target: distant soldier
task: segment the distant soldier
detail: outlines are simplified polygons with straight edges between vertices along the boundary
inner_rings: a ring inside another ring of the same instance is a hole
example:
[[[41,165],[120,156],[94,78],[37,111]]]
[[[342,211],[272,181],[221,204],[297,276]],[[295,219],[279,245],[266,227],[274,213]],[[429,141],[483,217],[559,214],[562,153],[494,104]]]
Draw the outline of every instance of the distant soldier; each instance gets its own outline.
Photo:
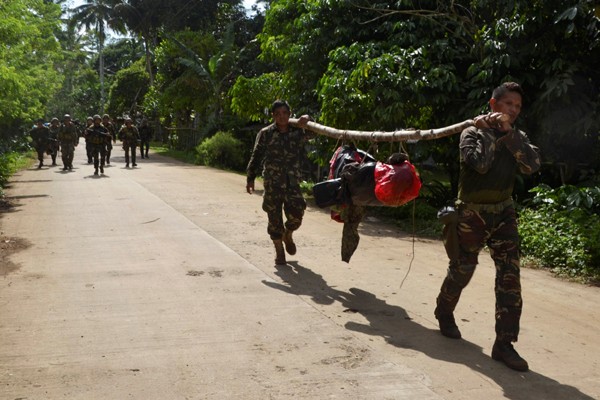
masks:
[[[60,128],[58,134],[58,140],[60,144],[63,164],[63,170],[72,170],[72,164],[74,156],[74,149],[78,144],[79,139],[77,126],[73,123],[69,114],[66,114],[63,118],[63,124]]]
[[[153,136],[153,131],[152,127],[148,124],[148,120],[145,118],[143,118],[139,127],[138,127],[141,142],[140,143],[140,151],[142,159],[144,158],[148,158],[148,153],[151,140]]]
[[[43,166],[44,153],[45,153],[48,145],[49,137],[50,133],[48,127],[44,126],[44,119],[40,119],[36,121],[36,126],[29,131],[29,135],[32,139],[32,143],[37,152],[37,156],[39,161],[38,169]]]
[[[88,129],[94,125],[94,121],[92,117],[90,115],[86,120],[86,125],[84,130],[84,134],[86,145],[86,151],[88,162],[89,165],[93,162],[92,157],[93,159],[92,150],[92,146],[87,137]]]
[[[49,139],[47,149],[47,153],[51,156],[52,160],[52,165],[56,167],[56,160],[59,149],[58,134],[60,127],[60,123],[58,118],[52,118],[51,122],[48,128],[49,130]]]
[[[106,142],[110,137],[107,129],[102,124],[102,118],[98,115],[94,115],[93,120],[93,125],[87,128],[87,133],[86,137],[90,146],[95,170],[94,175],[98,175],[98,170],[99,168],[101,173],[104,173],[104,166],[106,154]]]
[[[139,133],[137,129],[133,124],[132,118],[127,117],[125,120],[125,124],[120,130],[118,135],[119,139],[123,142],[123,148],[125,151],[126,167],[129,167],[130,155],[131,152],[131,161],[133,167],[137,166],[136,161],[136,148],[140,137]]]
[[[111,122],[109,114],[104,114],[102,118],[102,123],[104,127],[108,130],[110,137],[107,141],[106,148],[106,164],[110,166],[110,159],[113,146],[112,142],[116,142],[116,129],[115,125]]]

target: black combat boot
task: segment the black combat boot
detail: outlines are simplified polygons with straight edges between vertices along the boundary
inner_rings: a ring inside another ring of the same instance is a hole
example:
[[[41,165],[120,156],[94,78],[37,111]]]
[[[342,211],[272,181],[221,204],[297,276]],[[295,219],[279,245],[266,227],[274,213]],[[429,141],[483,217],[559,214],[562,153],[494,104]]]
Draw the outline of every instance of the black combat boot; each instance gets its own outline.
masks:
[[[435,315],[438,320],[441,334],[449,338],[456,339],[461,339],[461,333],[456,324],[454,317],[452,313],[446,314],[439,314],[436,309]]]
[[[502,341],[496,340],[493,346],[491,357],[495,360],[500,361],[510,368],[519,371],[528,371],[528,365],[527,361],[522,358],[517,352],[510,341]]]
[[[283,236],[282,240],[285,245],[285,249],[289,255],[295,255],[297,250],[294,242],[292,237],[293,231],[289,230],[286,229]]]
[[[286,265],[287,263],[285,255],[285,252],[282,240],[280,239],[278,240],[273,240],[274,245],[276,253],[275,264],[278,265]]]

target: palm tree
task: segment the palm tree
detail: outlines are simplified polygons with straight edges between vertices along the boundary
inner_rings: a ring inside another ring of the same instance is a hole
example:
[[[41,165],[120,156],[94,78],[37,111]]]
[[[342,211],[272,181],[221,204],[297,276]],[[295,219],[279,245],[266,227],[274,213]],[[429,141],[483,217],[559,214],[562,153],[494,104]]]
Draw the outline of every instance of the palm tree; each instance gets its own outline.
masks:
[[[85,3],[72,9],[71,24],[79,28],[83,27],[94,30],[97,40],[99,59],[99,70],[101,94],[101,107],[104,108],[105,102],[104,75],[104,65],[103,50],[106,37],[107,26],[118,32],[124,33],[124,27],[120,20],[114,19],[114,7],[118,2],[118,0],[85,0]]]
[[[154,81],[153,77],[152,62],[152,50],[156,47],[157,33],[160,26],[160,16],[165,5],[160,2],[146,2],[142,0],[131,0],[127,3],[123,2],[115,6],[115,15],[122,20],[129,30],[131,32],[141,37],[144,43],[146,59],[146,69],[149,76],[150,86],[152,86]]]

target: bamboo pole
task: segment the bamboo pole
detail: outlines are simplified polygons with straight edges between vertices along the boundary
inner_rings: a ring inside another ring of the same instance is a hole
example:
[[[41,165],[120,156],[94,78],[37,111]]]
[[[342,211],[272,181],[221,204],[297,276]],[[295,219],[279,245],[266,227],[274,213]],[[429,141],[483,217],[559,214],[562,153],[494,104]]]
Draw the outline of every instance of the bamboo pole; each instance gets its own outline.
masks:
[[[414,130],[399,130],[391,132],[379,131],[365,131],[341,130],[323,125],[310,121],[307,125],[306,129],[325,136],[341,140],[346,140],[378,142],[396,142],[412,140],[431,140],[453,135],[461,132],[465,129],[475,124],[471,118],[460,123],[441,128],[422,130],[418,129]],[[298,119],[290,119],[289,124],[297,127]]]

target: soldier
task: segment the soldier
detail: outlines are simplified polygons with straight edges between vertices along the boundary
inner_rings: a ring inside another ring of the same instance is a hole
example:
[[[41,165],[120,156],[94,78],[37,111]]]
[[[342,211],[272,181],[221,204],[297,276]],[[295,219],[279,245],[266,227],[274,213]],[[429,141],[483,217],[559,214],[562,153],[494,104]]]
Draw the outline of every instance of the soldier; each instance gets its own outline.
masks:
[[[110,117],[108,114],[104,114],[102,118],[102,122],[103,126],[107,129],[110,135],[110,139],[107,140],[106,149],[106,164],[110,166],[110,159],[113,146],[112,142],[116,142],[116,128],[114,124],[110,121]]]
[[[58,134],[60,127],[60,123],[58,118],[52,118],[51,122],[49,126],[49,136],[48,147],[47,151],[52,159],[52,165],[56,167],[56,160],[59,149]]]
[[[454,311],[462,291],[470,281],[477,265],[479,252],[487,245],[496,267],[495,294],[496,298],[496,338],[492,351],[492,358],[504,363],[510,368],[521,371],[528,371],[528,364],[515,350],[511,342],[517,342],[522,308],[520,277],[519,242],[516,215],[511,196],[517,172],[532,174],[540,168],[538,149],[530,143],[526,134],[516,128],[514,124],[521,111],[523,92],[520,86],[512,81],[501,85],[495,89],[489,102],[492,113],[474,118],[475,126],[463,130],[460,139],[460,169],[458,199],[456,205],[458,221],[445,229],[447,242],[456,242],[455,250],[451,251],[447,249],[450,259],[448,271],[437,298],[437,306],[434,313],[438,320],[441,333],[449,338],[460,339],[461,335],[454,318]],[[452,228],[455,240],[450,240]]]
[[[251,195],[254,191],[254,182],[261,166],[264,183],[263,210],[267,213],[268,219],[267,231],[274,244],[276,254],[275,265],[286,265],[285,250],[291,255],[296,254],[296,247],[291,234],[300,227],[306,205],[300,188],[301,176],[301,165],[306,157],[304,146],[306,141],[312,136],[300,128],[295,128],[289,125],[291,110],[288,102],[278,100],[273,103],[271,110],[274,123],[262,129],[257,135],[255,143],[247,169],[247,181],[246,190]],[[303,115],[299,120],[299,126],[304,128],[310,119],[309,115]],[[285,225],[282,216],[282,210],[285,214],[286,218]]]
[[[60,128],[58,134],[58,140],[60,144],[63,166],[63,170],[72,170],[73,168],[74,149],[78,144],[79,139],[77,126],[73,123],[69,114],[65,114],[63,118],[63,124]]]
[[[148,153],[151,140],[153,136],[153,131],[152,127],[148,124],[148,120],[145,118],[143,118],[140,125],[138,129],[140,136],[140,151],[142,159],[144,158],[148,158]]]
[[[88,130],[88,128],[90,128],[94,125],[94,121],[93,117],[89,116],[86,120],[86,125],[84,131],[84,135],[86,146],[86,151],[88,162],[89,165],[93,162],[92,145],[89,141],[87,136]]]
[[[44,119],[38,119],[34,128],[29,131],[29,134],[32,139],[33,146],[36,150],[39,162],[38,169],[40,169],[43,165],[44,154],[48,148],[49,134],[50,136],[49,129],[44,124]]]
[[[86,137],[89,141],[95,169],[94,175],[98,175],[98,170],[99,168],[101,173],[104,173],[104,167],[106,152],[106,141],[111,138],[107,129],[102,124],[102,118],[98,115],[94,115],[93,120],[93,125],[87,128],[87,133]]]
[[[120,130],[118,135],[119,139],[123,142],[123,149],[125,150],[126,166],[128,169],[130,160],[130,152],[131,154],[131,159],[132,167],[136,167],[136,149],[138,142],[140,139],[139,133],[137,129],[133,124],[132,118],[126,117],[124,126]]]

